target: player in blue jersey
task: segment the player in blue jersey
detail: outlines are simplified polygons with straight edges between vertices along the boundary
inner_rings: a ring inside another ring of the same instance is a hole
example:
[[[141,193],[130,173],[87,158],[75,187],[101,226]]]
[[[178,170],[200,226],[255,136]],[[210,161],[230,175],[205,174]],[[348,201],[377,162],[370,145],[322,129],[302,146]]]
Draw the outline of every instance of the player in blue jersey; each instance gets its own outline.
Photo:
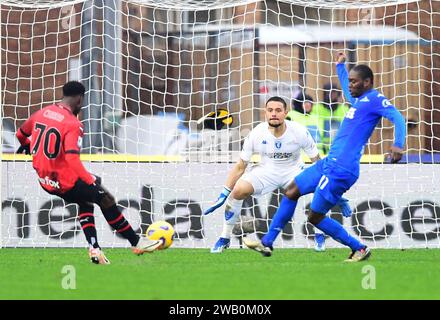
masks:
[[[385,96],[373,88],[374,75],[371,69],[365,65],[357,65],[348,73],[345,64],[346,57],[344,53],[339,53],[336,67],[338,76],[344,93],[351,106],[344,119],[331,146],[327,157],[318,161],[298,175],[286,192],[275,215],[279,217],[273,220],[266,235],[259,241],[244,240],[246,246],[261,253],[265,256],[271,256],[273,248],[273,243],[284,226],[293,216],[299,197],[310,193],[314,193],[308,220],[313,225],[337,241],[351,248],[352,252],[346,261],[355,262],[367,259],[370,255],[370,249],[364,244],[349,234],[339,222],[324,215],[339,201],[342,196],[357,180],[359,176],[360,162],[364,147],[378,122],[383,117],[389,119],[395,125],[395,140],[388,156],[393,164],[401,160],[406,136],[406,125],[403,116],[389,101]]]

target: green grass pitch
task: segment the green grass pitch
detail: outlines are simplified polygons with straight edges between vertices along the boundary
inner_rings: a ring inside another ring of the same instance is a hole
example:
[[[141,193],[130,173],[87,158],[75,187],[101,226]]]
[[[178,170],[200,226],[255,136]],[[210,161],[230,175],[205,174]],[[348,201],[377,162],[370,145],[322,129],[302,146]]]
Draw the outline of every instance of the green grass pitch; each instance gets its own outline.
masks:
[[[343,249],[329,249],[321,254],[309,249],[275,249],[273,257],[265,258],[252,251],[244,249],[230,249],[219,255],[210,254],[208,249],[169,249],[137,257],[127,249],[107,249],[106,253],[112,264],[103,266],[90,263],[85,249],[16,249],[0,249],[0,299],[183,299],[246,299],[259,300],[282,299],[440,299],[440,249],[390,250],[373,250],[371,260],[352,264],[343,262],[349,252]],[[76,288],[68,290],[62,288],[63,277],[67,275],[61,271],[66,264],[75,267]],[[370,265],[375,269],[375,289],[362,289],[362,283],[364,276],[372,276]]]

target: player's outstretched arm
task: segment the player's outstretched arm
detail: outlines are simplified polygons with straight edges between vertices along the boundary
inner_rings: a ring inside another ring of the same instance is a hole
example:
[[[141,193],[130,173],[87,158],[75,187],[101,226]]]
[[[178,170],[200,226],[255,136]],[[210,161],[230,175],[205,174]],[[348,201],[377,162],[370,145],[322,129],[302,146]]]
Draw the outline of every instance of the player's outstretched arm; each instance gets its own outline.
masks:
[[[336,69],[340,83],[342,89],[347,100],[352,104],[354,100],[350,93],[349,88],[349,86],[348,73],[345,65],[346,57],[345,53],[341,52],[338,52],[337,56],[337,60]]]
[[[395,129],[395,141],[393,145],[390,150],[391,156],[391,163],[395,163],[399,162],[402,158],[403,152],[403,148],[405,144],[406,134],[406,123],[404,118],[398,110],[394,108],[394,116],[390,120],[394,123]]]
[[[394,129],[395,140],[389,152],[385,156],[389,159],[391,163],[395,163],[399,162],[402,158],[403,154],[403,150],[405,143],[407,133],[405,120],[401,113],[382,95],[379,98],[379,114],[391,121],[394,125],[395,131]]]
[[[215,203],[207,209],[203,214],[206,215],[211,213],[224,204],[231,191],[239,179],[244,173],[247,166],[247,163],[241,159],[239,160],[232,169],[229,173],[224,187],[221,193],[218,197]]]

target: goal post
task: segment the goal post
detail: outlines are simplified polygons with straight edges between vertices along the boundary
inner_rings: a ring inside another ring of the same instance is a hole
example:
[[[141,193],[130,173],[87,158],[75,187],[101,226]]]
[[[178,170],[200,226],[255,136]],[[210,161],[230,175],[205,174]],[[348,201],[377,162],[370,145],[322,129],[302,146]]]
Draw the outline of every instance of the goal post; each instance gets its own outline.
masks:
[[[360,179],[347,194],[354,211],[352,218],[343,219],[337,207],[330,215],[345,225],[349,231],[373,247],[394,248],[440,247],[440,189],[437,182],[440,175],[440,130],[439,41],[440,1],[323,0],[311,1],[283,0],[126,0],[64,0],[3,0],[1,4],[1,126],[2,130],[0,244],[7,247],[27,246],[82,247],[87,245],[76,218],[77,208],[49,195],[40,188],[29,157],[13,153],[19,147],[13,133],[33,112],[60,99],[62,85],[69,80],[81,80],[86,86],[85,104],[81,116],[85,129],[82,158],[87,169],[103,178],[103,183],[116,196],[119,206],[138,232],[144,232],[153,221],[165,220],[176,226],[176,247],[210,247],[222,231],[223,207],[207,217],[201,214],[217,197],[249,131],[264,120],[264,103],[270,96],[277,95],[285,99],[293,111],[305,100],[311,100],[318,125],[309,126],[324,156],[349,106],[340,89],[335,68],[336,53],[342,50],[348,55],[348,68],[361,63],[369,65],[375,74],[375,85],[406,118],[408,130],[404,159],[399,165],[384,164],[383,157],[394,140],[394,128],[388,120],[380,121],[364,151]],[[291,248],[312,246],[313,230],[306,221],[306,212],[311,199],[309,195],[300,201],[293,220],[286,227],[275,246]],[[265,233],[277,207],[281,189],[265,196],[246,199],[242,211],[243,221],[252,221],[258,237]],[[107,247],[128,246],[126,242],[110,230],[97,207],[96,222],[100,243]],[[233,236],[238,239],[244,234],[238,225]],[[336,242],[329,241],[328,246],[339,247]],[[239,242],[234,240],[231,247],[238,247]]]

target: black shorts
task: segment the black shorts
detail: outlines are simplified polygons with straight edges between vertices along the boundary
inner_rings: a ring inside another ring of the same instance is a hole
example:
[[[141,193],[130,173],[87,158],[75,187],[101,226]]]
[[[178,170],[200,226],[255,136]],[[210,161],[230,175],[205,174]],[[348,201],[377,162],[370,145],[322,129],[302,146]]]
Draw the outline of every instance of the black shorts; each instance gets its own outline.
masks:
[[[69,203],[75,203],[81,205],[87,203],[91,203],[100,204],[102,199],[105,195],[106,191],[101,185],[101,180],[98,176],[95,183],[91,185],[86,184],[83,180],[78,179],[73,188],[64,193],[59,193],[46,191],[51,194],[60,197]]]

